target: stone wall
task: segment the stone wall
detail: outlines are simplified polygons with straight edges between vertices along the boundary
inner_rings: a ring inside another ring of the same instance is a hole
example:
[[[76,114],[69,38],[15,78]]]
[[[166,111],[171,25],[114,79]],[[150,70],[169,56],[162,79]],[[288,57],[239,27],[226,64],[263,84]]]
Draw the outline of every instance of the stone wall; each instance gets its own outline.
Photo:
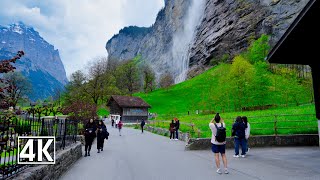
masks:
[[[170,134],[169,130],[161,128],[154,127],[150,126],[146,126],[145,130],[149,131],[153,133],[158,134],[165,136],[168,136],[169,138]],[[182,133],[180,130],[178,136],[179,140],[181,140],[187,142],[189,139],[189,134],[187,133]]]
[[[302,135],[290,135],[268,136],[251,136],[249,139],[248,144],[249,142],[249,147],[261,147],[282,146],[319,146],[319,136],[316,134],[304,134]],[[187,141],[186,150],[201,150],[210,149],[211,147],[211,139],[209,138],[192,138]],[[234,145],[233,138],[227,138],[226,148],[234,148]]]
[[[81,142],[75,142],[77,143],[71,145],[67,147],[63,150],[58,151],[56,154],[56,163],[53,165],[40,165],[26,168],[26,169],[15,175],[8,178],[6,179],[9,180],[46,180],[57,179],[72,166],[73,163],[77,161],[81,156],[82,158],[82,147]]]

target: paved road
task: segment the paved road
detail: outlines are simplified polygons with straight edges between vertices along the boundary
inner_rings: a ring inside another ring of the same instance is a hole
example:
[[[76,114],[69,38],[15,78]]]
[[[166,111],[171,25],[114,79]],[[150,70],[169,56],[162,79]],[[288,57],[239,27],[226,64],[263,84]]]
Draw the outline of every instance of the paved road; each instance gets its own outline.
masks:
[[[229,179],[245,180],[258,179],[275,180],[279,179],[283,180],[288,179],[320,179],[320,170],[319,166],[320,160],[320,148],[316,147],[271,148],[252,148],[246,158],[232,158],[233,150],[227,150],[227,155],[230,174],[224,174],[220,175],[215,172],[216,170],[214,163],[213,154],[210,150],[202,151],[184,151],[185,142],[179,141],[171,141],[166,137],[161,136],[146,132],[143,134],[137,130],[125,128],[121,137],[116,130],[109,127],[110,135],[110,140],[106,142],[104,151],[98,154],[96,150],[96,143],[94,142],[93,149],[90,157],[83,157],[76,162],[61,178],[61,180],[102,180],[106,179],[111,180],[198,180]]]

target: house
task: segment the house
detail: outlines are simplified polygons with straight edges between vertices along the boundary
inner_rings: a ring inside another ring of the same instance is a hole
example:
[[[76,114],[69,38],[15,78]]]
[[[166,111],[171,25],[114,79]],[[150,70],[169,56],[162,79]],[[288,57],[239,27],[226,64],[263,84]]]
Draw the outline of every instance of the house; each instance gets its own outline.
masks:
[[[148,108],[152,107],[142,99],[138,97],[112,95],[108,102],[107,103],[107,107],[108,105],[110,111],[110,115],[120,115],[120,118],[124,123],[129,122],[136,122],[138,119],[139,121],[143,119],[146,120],[148,119]]]

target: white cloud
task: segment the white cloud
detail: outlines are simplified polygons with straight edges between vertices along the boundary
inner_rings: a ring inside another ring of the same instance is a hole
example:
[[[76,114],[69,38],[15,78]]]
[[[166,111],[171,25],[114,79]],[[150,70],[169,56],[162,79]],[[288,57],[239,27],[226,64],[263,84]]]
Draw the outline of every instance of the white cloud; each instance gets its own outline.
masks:
[[[0,25],[6,25],[14,22],[21,21],[33,27],[39,32],[42,37],[59,49],[60,55],[65,67],[68,76],[75,71],[80,69],[84,69],[88,62],[98,56],[108,56],[105,47],[106,42],[123,27],[131,25],[144,26],[149,26],[154,23],[157,13],[164,5],[164,0],[67,0],[48,0],[44,1],[30,0],[17,0],[12,2],[12,0],[0,0],[0,22],[5,23]]]

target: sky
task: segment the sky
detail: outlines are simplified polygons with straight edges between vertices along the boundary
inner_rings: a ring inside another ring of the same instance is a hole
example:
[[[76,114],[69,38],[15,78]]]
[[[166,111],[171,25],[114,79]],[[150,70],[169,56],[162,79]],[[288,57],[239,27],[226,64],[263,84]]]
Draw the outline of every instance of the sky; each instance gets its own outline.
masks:
[[[164,0],[0,0],[0,25],[5,26],[20,21],[33,28],[48,42],[60,51],[60,56],[66,70],[68,79],[71,74],[77,70],[85,70],[86,65],[95,58],[108,55],[105,46],[106,42],[123,27],[133,25],[147,27],[151,26],[155,22],[156,16],[159,11],[164,5]]]

